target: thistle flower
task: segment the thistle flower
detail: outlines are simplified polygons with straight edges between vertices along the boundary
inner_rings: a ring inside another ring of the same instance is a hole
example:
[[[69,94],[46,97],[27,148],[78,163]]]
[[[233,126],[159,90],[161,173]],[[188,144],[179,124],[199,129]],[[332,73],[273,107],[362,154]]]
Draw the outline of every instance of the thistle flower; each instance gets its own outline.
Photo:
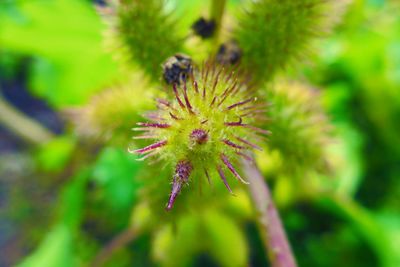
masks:
[[[238,180],[243,183],[247,183],[241,176],[235,164],[240,157],[250,161],[250,157],[247,152],[252,149],[260,149],[256,143],[264,135],[270,132],[257,127],[257,122],[263,119],[265,105],[254,96],[252,91],[234,70],[228,70],[210,63],[205,63],[200,71],[191,71],[188,78],[180,84],[175,83],[171,85],[173,99],[157,99],[158,111],[145,114],[149,121],[138,123],[138,127],[132,130],[144,132],[134,139],[154,139],[153,143],[143,148],[131,151],[144,156],[141,158],[158,157],[175,166],[172,184],[172,191],[167,206],[167,210],[171,209],[183,186],[189,183],[190,177],[203,177],[210,181],[212,174],[217,172],[228,190],[232,193],[232,189],[228,183],[226,174],[227,170]]]

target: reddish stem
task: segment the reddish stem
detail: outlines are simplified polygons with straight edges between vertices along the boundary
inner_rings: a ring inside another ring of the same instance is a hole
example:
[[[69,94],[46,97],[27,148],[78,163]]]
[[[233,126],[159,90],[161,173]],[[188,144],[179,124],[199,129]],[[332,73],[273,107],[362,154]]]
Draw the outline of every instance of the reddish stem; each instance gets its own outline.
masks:
[[[272,199],[270,191],[262,175],[257,167],[254,163],[244,160],[242,162],[244,171],[250,184],[250,188],[251,196],[258,212],[259,216],[259,223],[262,230],[262,235],[271,264],[272,267],[296,267],[297,265],[291,249],[284,229],[276,207]]]

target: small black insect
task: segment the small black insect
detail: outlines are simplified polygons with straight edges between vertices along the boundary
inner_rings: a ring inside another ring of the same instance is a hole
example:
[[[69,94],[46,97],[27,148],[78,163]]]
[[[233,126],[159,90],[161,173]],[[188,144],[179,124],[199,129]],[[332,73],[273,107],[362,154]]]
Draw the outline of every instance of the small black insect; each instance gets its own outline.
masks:
[[[181,81],[185,81],[187,78],[192,69],[192,61],[190,57],[186,55],[179,53],[173,56],[168,58],[162,65],[163,71],[163,76],[166,83],[171,84],[175,83],[180,84]]]
[[[232,40],[225,43],[221,44],[217,53],[216,58],[217,62],[223,65],[233,65],[239,62],[240,58],[241,58],[242,52],[237,42],[233,40]]]
[[[209,38],[213,35],[216,27],[215,21],[213,20],[207,20],[202,17],[195,21],[191,27],[196,34],[197,35],[204,39]]]

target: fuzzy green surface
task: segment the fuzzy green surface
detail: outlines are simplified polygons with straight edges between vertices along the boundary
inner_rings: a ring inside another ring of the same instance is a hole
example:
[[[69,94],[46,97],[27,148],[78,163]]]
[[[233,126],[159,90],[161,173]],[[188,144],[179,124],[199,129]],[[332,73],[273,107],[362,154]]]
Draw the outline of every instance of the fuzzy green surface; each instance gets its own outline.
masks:
[[[73,110],[71,118],[76,126],[78,133],[87,136],[101,139],[104,141],[111,141],[121,144],[125,144],[130,142],[130,137],[126,134],[131,132],[132,124],[141,120],[142,118],[141,114],[143,110],[150,108],[152,103],[151,99],[154,97],[154,92],[148,89],[148,85],[145,80],[141,75],[135,75],[126,85],[120,86],[116,86],[106,90],[95,96],[83,107]],[[141,95],[144,97],[137,97]]]
[[[326,145],[333,139],[330,133],[331,127],[323,110],[320,105],[318,92],[307,86],[300,83],[290,82],[279,82],[267,93],[272,104],[267,113],[270,120],[268,126],[272,133],[269,139],[268,146],[273,149],[279,151],[284,160],[283,167],[287,174],[303,173],[311,170],[325,172],[327,171]]]
[[[262,0],[252,2],[241,16],[239,20],[238,26],[235,30],[233,36],[238,42],[243,51],[242,65],[253,75],[255,81],[268,81],[272,79],[276,72],[296,60],[305,58],[310,42],[316,37],[321,35],[328,30],[334,23],[337,17],[340,17],[340,7],[343,1],[327,0]]]
[[[182,49],[183,38],[178,35],[178,30],[175,23],[166,11],[165,7],[166,1],[158,0],[148,0],[144,1],[136,0],[125,0],[120,3],[118,9],[118,21],[117,28],[119,37],[122,41],[123,45],[127,48],[130,60],[138,64],[154,81],[158,81],[161,74],[161,64],[169,57],[181,51]]]

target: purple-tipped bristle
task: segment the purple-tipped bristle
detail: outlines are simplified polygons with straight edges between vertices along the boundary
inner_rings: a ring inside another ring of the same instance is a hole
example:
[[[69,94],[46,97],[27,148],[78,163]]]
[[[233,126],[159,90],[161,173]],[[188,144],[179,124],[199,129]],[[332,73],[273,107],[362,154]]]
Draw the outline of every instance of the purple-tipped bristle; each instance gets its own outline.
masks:
[[[236,149],[244,149],[245,147],[239,145],[234,143],[231,141],[227,139],[223,139],[222,142],[227,145]]]
[[[220,165],[217,165],[217,169],[218,173],[222,180],[225,186],[232,195],[233,193],[233,192],[228,183],[225,175]]]
[[[243,118],[239,117],[239,121],[237,122],[225,122],[224,124],[227,126],[242,126],[245,124],[242,124],[242,119]]]
[[[170,112],[169,113],[170,117],[175,120],[181,120],[181,118],[177,117],[177,116]]]
[[[225,154],[222,154],[220,155],[221,159],[225,165],[239,181],[245,184],[248,184],[239,174],[233,166],[231,162],[230,162],[228,158]]]
[[[243,158],[248,161],[252,163],[254,163],[254,161],[252,157],[244,153],[237,151],[235,153]]]
[[[187,94],[187,86],[185,81],[184,85],[183,94],[184,94],[184,98],[186,105],[187,108],[192,114],[193,110],[192,112],[192,107]]]
[[[181,100],[179,96],[179,94],[177,90],[177,86],[175,82],[173,85],[173,89],[175,96],[176,99],[179,105],[182,109],[185,109],[185,106]]]
[[[170,126],[170,124],[162,123],[154,123],[142,122],[138,122],[137,125],[150,128],[169,128]]]
[[[171,210],[174,204],[177,197],[180,193],[183,184],[187,183],[193,168],[190,162],[185,160],[178,162],[176,166],[175,172],[173,180],[172,188],[171,192],[166,208],[168,211]]]
[[[236,139],[241,142],[255,149],[262,151],[262,149],[260,147],[255,144],[251,143],[251,142],[244,139],[240,137],[236,136],[235,137]]]
[[[227,110],[233,109],[233,108],[244,105],[254,100],[254,97],[250,97],[252,98],[249,98],[243,101],[239,102],[236,103],[227,107]]]
[[[165,140],[161,140],[163,141],[160,141],[145,147],[141,149],[135,150],[132,152],[139,154],[143,154],[151,151],[158,148],[165,146],[167,143],[167,141]]]

